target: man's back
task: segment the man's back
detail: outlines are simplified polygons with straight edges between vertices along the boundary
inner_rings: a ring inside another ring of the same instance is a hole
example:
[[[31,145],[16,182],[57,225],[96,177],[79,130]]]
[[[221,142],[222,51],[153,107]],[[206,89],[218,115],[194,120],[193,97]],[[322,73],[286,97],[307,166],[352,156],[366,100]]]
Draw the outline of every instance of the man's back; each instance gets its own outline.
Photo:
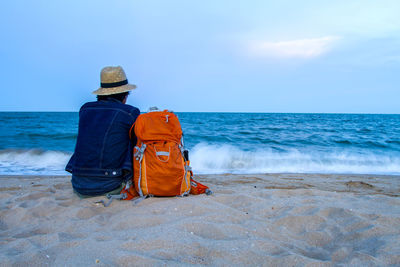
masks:
[[[72,173],[72,184],[75,191],[84,195],[100,195],[116,189],[121,186],[122,182],[131,177],[133,172],[132,161],[132,155],[133,145],[129,137],[129,131],[140,112],[138,108],[125,104],[128,93],[126,90],[133,90],[130,88],[125,88],[118,82],[110,84],[117,87],[111,88],[111,91],[121,90],[123,93],[98,95],[98,101],[88,102],[81,107],[79,114],[79,127],[77,141],[74,153],[66,167],[66,170]],[[109,67],[110,71],[124,71],[119,67]],[[104,91],[108,90],[107,83],[102,83],[102,88],[98,89]]]
[[[123,104],[117,101],[110,100],[106,101],[99,101],[86,103],[80,110],[79,129],[75,152],[67,166],[67,170],[71,171],[73,175],[72,182],[74,189],[80,193],[86,195],[101,194],[112,190],[120,186],[123,179],[132,174],[132,145],[129,139],[129,132],[130,128],[140,113],[138,109],[129,105]]]

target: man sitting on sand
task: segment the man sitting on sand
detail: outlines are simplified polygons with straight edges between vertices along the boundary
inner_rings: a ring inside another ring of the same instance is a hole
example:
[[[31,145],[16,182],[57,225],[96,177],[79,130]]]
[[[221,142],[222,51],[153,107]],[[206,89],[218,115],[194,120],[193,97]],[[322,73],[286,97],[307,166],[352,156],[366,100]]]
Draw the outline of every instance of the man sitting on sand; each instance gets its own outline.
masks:
[[[132,161],[132,151],[135,141],[129,139],[129,131],[131,127],[140,113],[139,108],[125,104],[130,91],[136,88],[137,86],[129,84],[123,69],[119,67],[106,67],[101,70],[101,87],[92,93],[97,94],[97,101],[87,103],[82,106],[79,113],[79,128],[75,151],[66,167],[66,171],[72,173],[72,185],[75,192],[82,197],[103,195],[108,193],[113,194],[118,194],[122,189],[124,182],[131,177],[133,172]]]

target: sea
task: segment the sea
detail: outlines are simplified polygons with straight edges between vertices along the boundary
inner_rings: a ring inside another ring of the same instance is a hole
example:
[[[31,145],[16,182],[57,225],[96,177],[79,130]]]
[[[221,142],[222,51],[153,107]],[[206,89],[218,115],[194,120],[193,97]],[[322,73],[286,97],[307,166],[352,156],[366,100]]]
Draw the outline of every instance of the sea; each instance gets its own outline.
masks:
[[[400,115],[354,114],[312,114],[258,113],[176,113],[180,120],[184,135],[185,147],[189,150],[191,163],[195,174],[210,174],[233,173],[241,174],[262,173],[296,173],[400,175]],[[0,175],[66,175],[64,168],[74,150],[78,128],[78,112],[0,112]]]

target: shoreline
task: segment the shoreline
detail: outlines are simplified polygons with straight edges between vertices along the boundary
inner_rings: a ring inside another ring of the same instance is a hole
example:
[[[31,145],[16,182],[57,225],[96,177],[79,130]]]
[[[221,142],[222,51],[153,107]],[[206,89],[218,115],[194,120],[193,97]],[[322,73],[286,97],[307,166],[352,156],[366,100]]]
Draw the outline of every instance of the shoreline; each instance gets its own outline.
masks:
[[[195,179],[211,185],[220,185],[227,186],[235,184],[250,184],[256,186],[260,186],[266,189],[289,189],[287,190],[312,188],[325,191],[340,192],[356,192],[360,194],[380,194],[397,197],[400,197],[400,175],[385,175],[363,174],[339,174],[281,173],[247,174],[237,174],[225,173],[223,174],[202,174],[194,176]],[[38,180],[42,181],[46,179],[58,179],[70,181],[70,175],[0,175],[0,192],[2,189],[1,181],[5,180],[9,180],[17,179],[11,184],[18,184],[18,181],[25,180]]]
[[[360,173],[321,173],[317,172],[313,173],[304,173],[290,172],[286,172],[274,173],[276,172],[268,173],[230,173],[226,172],[228,173],[207,173],[197,174],[201,176],[235,175],[290,175],[325,175],[332,176],[330,175],[345,176],[361,176],[372,177],[370,176],[379,177],[399,177],[400,179],[400,174],[388,174]],[[37,176],[44,177],[69,177],[72,175],[68,174],[63,175],[59,174],[4,174],[0,174],[0,178],[14,177],[18,176],[27,177],[39,177]]]
[[[196,180],[209,186],[214,193],[210,196],[203,195],[180,198],[148,198],[134,207],[130,201],[115,201],[107,208],[94,203],[106,197],[80,199],[72,192],[70,176],[0,176],[0,260],[2,266],[22,265],[37,266],[47,265],[58,266],[94,265],[98,266],[161,265],[187,265],[191,264],[220,266],[234,265],[301,266],[306,265],[319,266],[350,265],[387,266],[400,264],[400,176],[372,175],[304,174],[220,174],[216,175],[196,175]]]

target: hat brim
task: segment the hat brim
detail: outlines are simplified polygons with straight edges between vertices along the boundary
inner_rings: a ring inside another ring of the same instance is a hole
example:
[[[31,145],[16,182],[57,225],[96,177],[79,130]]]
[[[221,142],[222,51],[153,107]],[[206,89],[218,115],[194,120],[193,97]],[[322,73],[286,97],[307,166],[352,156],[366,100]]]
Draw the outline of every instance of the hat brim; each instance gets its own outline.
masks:
[[[100,87],[100,88],[92,92],[93,94],[98,95],[109,95],[122,93],[127,92],[133,90],[137,88],[137,86],[132,84],[126,84],[126,85],[115,87],[108,88],[104,88]]]

